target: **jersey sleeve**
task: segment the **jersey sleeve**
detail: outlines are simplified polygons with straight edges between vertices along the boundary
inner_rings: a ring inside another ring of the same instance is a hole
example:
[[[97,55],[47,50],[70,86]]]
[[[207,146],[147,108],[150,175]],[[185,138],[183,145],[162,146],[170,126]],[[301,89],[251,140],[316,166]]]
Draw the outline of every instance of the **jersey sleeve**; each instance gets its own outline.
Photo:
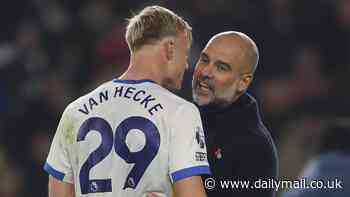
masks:
[[[70,183],[73,183],[73,173],[71,165],[69,159],[68,154],[67,145],[64,141],[64,136],[65,130],[69,128],[69,125],[66,125],[70,122],[69,119],[67,109],[66,109],[62,116],[57,129],[51,145],[49,153],[45,164],[44,165],[44,170],[50,175],[54,177],[59,180]]]
[[[177,111],[174,115],[172,120],[171,133],[170,143],[169,158],[169,166],[170,178],[173,184],[178,180],[192,176],[195,176],[203,174],[210,174],[209,165],[207,159],[207,155],[205,142],[205,138],[200,117],[199,110],[192,104],[187,105],[182,105]]]

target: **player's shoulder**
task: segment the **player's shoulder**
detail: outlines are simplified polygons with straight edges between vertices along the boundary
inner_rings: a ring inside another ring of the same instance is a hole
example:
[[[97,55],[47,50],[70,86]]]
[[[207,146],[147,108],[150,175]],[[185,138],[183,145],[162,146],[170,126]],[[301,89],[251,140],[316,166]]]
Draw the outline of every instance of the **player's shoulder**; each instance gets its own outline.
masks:
[[[109,81],[100,85],[96,88],[89,92],[79,97],[67,105],[66,109],[65,109],[64,113],[72,113],[72,111],[76,111],[77,113],[77,108],[78,110],[81,106],[83,104],[90,98],[94,95],[99,93],[102,90],[108,88],[110,85],[111,87],[111,82]]]

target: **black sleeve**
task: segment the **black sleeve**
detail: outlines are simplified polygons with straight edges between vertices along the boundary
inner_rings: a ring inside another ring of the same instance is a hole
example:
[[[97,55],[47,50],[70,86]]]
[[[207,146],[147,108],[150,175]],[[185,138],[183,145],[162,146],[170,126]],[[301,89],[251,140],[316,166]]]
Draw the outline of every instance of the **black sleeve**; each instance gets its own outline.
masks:
[[[277,175],[277,154],[274,145],[268,139],[263,136],[255,137],[248,140],[244,146],[242,143],[242,148],[234,152],[238,154],[233,156],[235,160],[232,167],[234,172],[232,176],[234,180],[249,181],[250,189],[242,189],[238,192],[240,197],[273,197],[276,193],[274,188],[271,188],[271,182],[276,181]]]

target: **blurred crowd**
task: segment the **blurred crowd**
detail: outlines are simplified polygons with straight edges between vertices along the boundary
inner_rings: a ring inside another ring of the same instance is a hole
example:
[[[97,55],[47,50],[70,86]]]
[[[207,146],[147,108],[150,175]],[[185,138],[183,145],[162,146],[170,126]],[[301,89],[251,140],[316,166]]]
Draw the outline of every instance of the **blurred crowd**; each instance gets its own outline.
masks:
[[[67,104],[96,87],[101,83],[117,77],[126,69],[129,59],[129,53],[124,37],[126,18],[147,5],[162,5],[174,11],[189,21],[193,28],[194,41],[189,62],[190,68],[186,73],[182,92],[177,93],[190,100],[192,71],[199,53],[209,38],[220,31],[233,30],[244,32],[255,40],[260,51],[260,59],[255,80],[249,91],[258,99],[263,117],[278,147],[280,162],[280,178],[296,179],[302,171],[306,163],[317,156],[320,145],[330,124],[340,124],[349,130],[350,114],[350,93],[347,89],[350,81],[350,0],[214,0],[158,0],[146,1],[82,0],[67,1],[61,0],[11,0],[3,3],[0,7],[0,24],[2,28],[0,35],[0,196],[5,197],[25,196],[30,197],[47,196],[47,176],[42,169],[53,136],[62,112]]]

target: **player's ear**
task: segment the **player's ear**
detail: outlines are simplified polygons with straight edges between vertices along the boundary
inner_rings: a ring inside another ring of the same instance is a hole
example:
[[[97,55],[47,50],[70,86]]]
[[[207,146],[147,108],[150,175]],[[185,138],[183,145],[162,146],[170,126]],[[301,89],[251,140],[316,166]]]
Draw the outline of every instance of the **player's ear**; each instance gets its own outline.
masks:
[[[168,62],[173,60],[174,56],[175,48],[175,39],[171,37],[169,38],[164,39],[163,46],[164,52],[165,50],[165,55],[166,59]]]

